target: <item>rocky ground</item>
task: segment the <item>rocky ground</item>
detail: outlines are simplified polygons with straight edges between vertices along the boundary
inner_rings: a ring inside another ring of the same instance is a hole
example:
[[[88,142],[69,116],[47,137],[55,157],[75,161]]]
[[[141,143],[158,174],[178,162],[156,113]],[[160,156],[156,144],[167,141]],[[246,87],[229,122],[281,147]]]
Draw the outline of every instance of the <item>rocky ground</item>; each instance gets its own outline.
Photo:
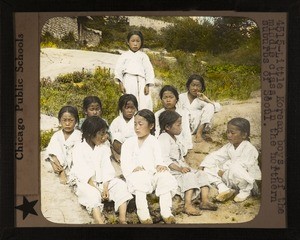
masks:
[[[205,142],[194,144],[194,148],[188,155],[186,160],[192,167],[197,168],[199,164],[208,153],[220,147],[226,142],[226,138],[224,134],[226,129],[226,124],[231,118],[239,116],[248,119],[251,124],[251,141],[257,148],[260,152],[261,144],[261,132],[260,91],[253,93],[250,99],[243,101],[236,101],[230,100],[221,102],[222,110],[215,115],[213,128],[210,135],[214,141],[210,143]],[[60,184],[58,178],[53,172],[52,168],[48,162],[43,161],[43,156],[44,152],[41,152],[41,199],[42,211],[45,218],[52,222],[58,223],[75,224],[93,224],[93,219],[84,208],[78,204],[77,199],[71,188],[66,185]],[[74,50],[41,49],[41,77],[48,77],[53,78],[60,73],[64,73],[81,70],[83,66],[86,69],[93,69],[98,66],[102,66],[113,68],[117,55]],[[173,211],[178,224],[186,224],[241,223],[251,221],[258,214],[260,206],[260,197],[252,197],[241,203],[236,203],[231,200],[224,203],[217,203],[218,207],[218,211],[203,211],[202,215],[198,216],[189,216],[183,213],[183,202],[179,197],[175,197],[173,201]],[[158,199],[154,196],[150,195],[148,200],[151,213],[154,223],[161,224],[163,223],[159,214]],[[41,115],[41,131],[53,129],[57,129],[58,123],[57,119],[46,115]],[[108,224],[113,224],[117,223],[117,217],[113,210],[112,203],[106,203],[104,213]],[[139,224],[135,210],[134,199],[129,203],[128,210],[128,224]],[[212,201],[215,201],[216,190],[212,188],[210,196]],[[199,206],[199,201],[196,200],[194,205]],[[78,61],[84,65],[78,63]]]

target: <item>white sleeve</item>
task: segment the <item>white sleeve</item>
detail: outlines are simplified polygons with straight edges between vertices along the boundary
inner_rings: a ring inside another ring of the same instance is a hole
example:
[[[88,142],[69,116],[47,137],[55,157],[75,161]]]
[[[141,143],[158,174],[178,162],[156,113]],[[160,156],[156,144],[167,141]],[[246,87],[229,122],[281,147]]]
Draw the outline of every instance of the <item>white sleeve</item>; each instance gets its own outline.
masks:
[[[193,147],[192,135],[191,133],[189,121],[188,112],[186,110],[182,110],[181,112],[182,116],[182,134],[181,132],[183,142],[182,142],[187,150],[192,149]]]
[[[153,67],[148,56],[148,55],[144,54],[146,55],[143,58],[143,65],[145,69],[145,80],[146,78],[145,84],[154,84],[154,76],[155,78]]]
[[[124,66],[126,59],[124,56],[124,54],[121,54],[119,57],[115,66],[115,72],[114,70],[115,78],[120,80],[121,82],[123,81],[124,67]]]
[[[185,108],[186,102],[185,104],[186,100],[186,93],[182,93],[179,95],[179,99],[176,104],[176,108],[180,109],[181,110],[187,109]]]
[[[224,163],[225,161],[229,160],[229,157],[227,147],[229,145],[224,145],[224,146],[216,151],[213,152],[207,155],[204,159],[200,164],[201,167],[212,168],[218,168],[220,163]]]
[[[46,158],[50,157],[51,160],[51,155],[55,155],[58,159],[59,160],[62,162],[64,161],[64,155],[62,147],[63,143],[60,141],[59,136],[59,132],[56,132],[51,138],[49,143],[46,149],[46,153],[45,158]]]
[[[120,141],[119,142],[121,143],[125,140],[122,138],[122,134],[120,130],[120,121],[118,121],[118,117],[114,119],[111,124],[109,129],[110,129],[112,141],[111,141],[113,144],[114,140]]]
[[[105,182],[112,180],[115,176],[115,171],[113,165],[112,167],[110,156],[111,156],[111,152],[110,148],[106,146],[102,146],[103,150],[102,149],[101,163],[102,181]]]
[[[171,147],[169,140],[163,135],[160,135],[158,139],[160,147],[161,147],[161,151],[162,159],[165,164],[166,165],[168,166],[173,163],[173,162],[170,157]]]
[[[133,158],[133,154],[134,148],[133,149],[132,139],[129,138],[129,139],[125,141],[122,145],[121,150],[120,160],[121,164],[121,169],[123,174],[125,178],[130,174],[132,173],[132,172],[136,167],[136,165]]]
[[[80,144],[76,144],[73,150],[73,164],[72,171],[78,180],[79,181],[85,183],[87,183],[92,176],[94,176],[95,172],[90,166],[89,167],[85,161],[85,157],[84,152],[81,146],[82,144],[81,142]]]
[[[261,171],[258,165],[258,153],[254,146],[253,145],[249,145],[251,146],[245,148],[241,155],[241,159],[246,169],[251,177],[257,180],[261,180]]]
[[[158,165],[167,166],[167,165],[163,160],[161,149],[161,147],[159,142],[155,137],[155,141],[153,141],[153,148],[154,146],[153,151],[154,155],[155,167]]]

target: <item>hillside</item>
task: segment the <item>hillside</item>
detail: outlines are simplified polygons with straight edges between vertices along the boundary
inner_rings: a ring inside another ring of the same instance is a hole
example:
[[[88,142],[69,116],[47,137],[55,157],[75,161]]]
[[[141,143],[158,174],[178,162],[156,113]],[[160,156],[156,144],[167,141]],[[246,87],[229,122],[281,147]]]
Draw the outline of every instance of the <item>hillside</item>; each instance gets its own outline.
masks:
[[[240,116],[249,120],[251,124],[251,141],[260,151],[261,147],[261,132],[260,91],[253,93],[250,99],[243,101],[236,101],[228,100],[221,103],[222,109],[219,113],[215,114],[214,123],[211,135],[214,141],[213,143],[204,143],[194,144],[194,149],[188,154],[187,161],[192,167],[197,168],[205,155],[215,149],[221,146],[226,140],[222,137],[226,129],[226,125],[227,121],[234,117]],[[84,224],[93,223],[92,219],[82,207],[78,203],[75,195],[68,186],[60,184],[58,179],[54,174],[49,163],[43,161],[43,151],[41,154],[41,181],[42,211],[44,215],[49,221],[57,223],[75,223]],[[98,66],[106,67],[112,69],[118,56],[114,54],[102,53],[74,50],[50,49],[41,49],[41,77],[54,79],[58,74],[82,70],[84,68],[91,71]],[[260,205],[260,199],[257,197],[253,197],[242,203],[233,203],[233,201],[229,201],[225,203],[218,203],[219,209],[214,212],[206,211],[200,216],[188,216],[182,212],[182,201],[176,197],[174,200],[174,212],[176,216],[177,223],[187,224],[235,223],[247,222],[253,219],[258,213]],[[53,117],[41,115],[41,130],[57,129],[58,123],[57,119]],[[152,199],[151,211],[155,222],[161,223],[160,218],[157,213],[157,199]],[[129,210],[129,223],[138,223],[136,215],[131,204]],[[115,215],[109,211],[106,215],[108,222],[115,223]],[[211,198],[214,199],[216,192],[213,188],[211,192]]]

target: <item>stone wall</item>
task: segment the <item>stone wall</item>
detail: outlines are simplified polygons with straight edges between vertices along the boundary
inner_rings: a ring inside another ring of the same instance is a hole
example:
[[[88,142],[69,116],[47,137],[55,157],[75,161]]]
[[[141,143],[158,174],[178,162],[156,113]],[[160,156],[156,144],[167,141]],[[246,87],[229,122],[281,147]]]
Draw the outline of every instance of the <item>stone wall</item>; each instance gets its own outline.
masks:
[[[50,18],[44,25],[42,29],[42,34],[45,34],[43,33],[48,32],[56,38],[60,39],[64,36],[70,33],[70,32],[74,34],[75,39],[77,40],[79,39],[78,34],[78,29],[77,18],[73,17],[53,17],[55,18]]]
[[[102,32],[100,31],[95,30],[87,28],[82,28],[82,26],[79,26],[76,17],[56,17],[49,19],[44,25],[42,29],[42,34],[45,34],[45,32],[49,32],[56,38],[60,39],[64,36],[68,35],[69,33],[73,33],[75,40],[78,41],[78,40],[84,43],[89,46],[96,46],[100,43],[102,35]]]
[[[42,29],[42,34],[45,34],[45,32],[49,32],[56,38],[60,39],[65,36],[69,34],[70,32],[73,33],[74,37],[76,41],[80,41],[88,46],[96,46],[100,44],[102,36],[102,32],[97,30],[87,28],[83,28],[82,26],[78,24],[77,17],[55,17],[48,20],[44,25]],[[142,26],[148,28],[152,28],[158,31],[172,24],[171,23],[167,23],[163,21],[151,19],[146,17],[134,16],[128,16],[129,26],[135,26],[139,27]]]

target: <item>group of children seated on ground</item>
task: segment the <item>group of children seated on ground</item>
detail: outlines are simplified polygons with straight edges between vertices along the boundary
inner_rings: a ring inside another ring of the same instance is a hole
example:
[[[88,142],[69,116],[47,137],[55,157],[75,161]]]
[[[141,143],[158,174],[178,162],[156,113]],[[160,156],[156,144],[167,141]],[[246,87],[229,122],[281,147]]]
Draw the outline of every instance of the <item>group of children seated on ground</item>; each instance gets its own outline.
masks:
[[[217,201],[223,202],[234,196],[234,202],[241,202],[247,199],[256,186],[256,180],[261,180],[261,173],[258,163],[258,150],[249,142],[250,132],[250,124],[248,120],[239,117],[231,119],[227,125],[227,136],[229,143],[218,150],[208,154],[200,164],[198,169],[193,169],[186,163],[185,158],[189,150],[193,148],[192,136],[194,133],[196,142],[207,141],[211,140],[207,133],[211,127],[211,121],[215,112],[220,110],[220,104],[212,102],[203,93],[205,87],[203,79],[200,75],[191,75],[186,84],[187,92],[179,95],[176,89],[170,85],[163,86],[160,93],[163,108],[155,113],[149,109],[139,109],[139,102],[133,94],[123,94],[120,98],[118,104],[119,115],[110,124],[101,117],[102,111],[102,105],[100,99],[95,96],[88,96],[83,101],[83,110],[86,117],[79,120],[77,108],[70,106],[63,106],[57,115],[62,129],[54,133],[46,150],[46,158],[51,164],[55,173],[59,176],[61,183],[68,184],[72,186],[80,204],[86,207],[87,211],[92,215],[96,223],[106,223],[102,213],[104,200],[113,201],[115,210],[119,215],[119,224],[127,224],[126,215],[128,202],[135,196],[136,212],[141,224],[153,224],[148,208],[147,195],[154,193],[159,199],[160,213],[164,222],[168,224],[177,223],[172,213],[172,196],[179,195],[184,201],[184,213],[195,216],[201,215],[201,209],[214,211],[218,208],[216,204],[210,201],[209,196],[210,187],[215,186],[218,190]],[[198,197],[200,201],[199,209],[194,206],[192,201]],[[119,166],[121,175],[115,172]]]

